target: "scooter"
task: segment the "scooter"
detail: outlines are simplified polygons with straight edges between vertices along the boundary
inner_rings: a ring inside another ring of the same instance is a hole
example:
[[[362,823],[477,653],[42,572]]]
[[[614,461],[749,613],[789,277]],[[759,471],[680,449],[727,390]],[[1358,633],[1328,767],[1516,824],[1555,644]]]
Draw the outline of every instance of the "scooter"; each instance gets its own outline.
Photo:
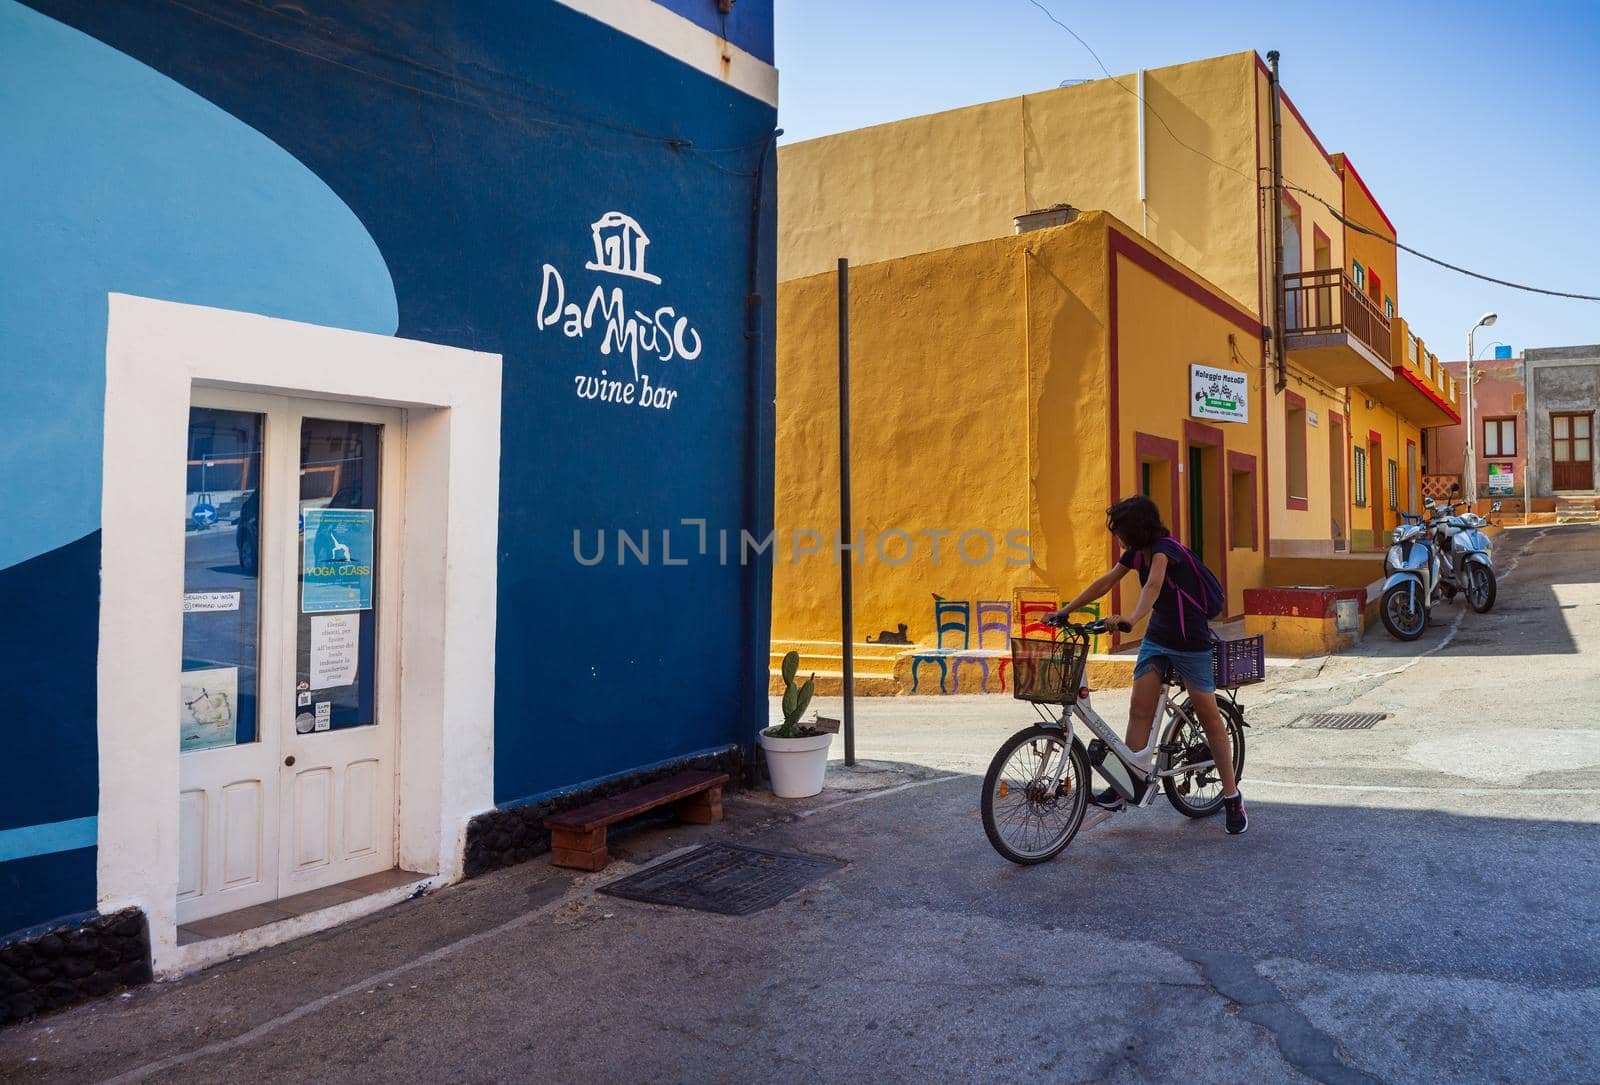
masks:
[[[1385,556],[1385,579],[1381,597],[1380,610],[1382,621],[1390,633],[1399,640],[1414,641],[1424,632],[1433,606],[1441,597],[1441,560],[1432,536],[1420,515],[1401,512],[1402,524],[1393,531],[1392,544]]]
[[[1470,511],[1459,515],[1453,513],[1458,502],[1435,504],[1430,501],[1426,504],[1434,513],[1429,525],[1438,551],[1449,556],[1443,564],[1441,586],[1444,599],[1451,600],[1459,593],[1464,594],[1468,604],[1477,613],[1486,613],[1493,607],[1497,592],[1497,580],[1492,561],[1492,541],[1480,530],[1491,522]],[[1499,512],[1501,502],[1491,504],[1490,513]],[[1459,491],[1459,484],[1452,486],[1452,494]]]

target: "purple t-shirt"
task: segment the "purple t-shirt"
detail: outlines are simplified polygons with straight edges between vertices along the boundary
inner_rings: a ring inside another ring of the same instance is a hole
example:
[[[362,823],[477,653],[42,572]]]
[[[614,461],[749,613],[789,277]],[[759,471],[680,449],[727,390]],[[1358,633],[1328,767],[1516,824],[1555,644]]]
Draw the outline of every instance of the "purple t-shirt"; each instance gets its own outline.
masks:
[[[1202,600],[1206,595],[1184,549],[1170,537],[1162,537],[1148,550],[1141,561],[1139,551],[1128,549],[1119,559],[1119,564],[1137,571],[1141,586],[1148,581],[1154,555],[1159,552],[1167,557],[1165,580],[1154,604],[1145,637],[1148,641],[1176,651],[1207,651],[1212,647],[1208,632],[1208,617],[1200,606],[1183,599],[1174,588],[1179,587],[1193,600]]]

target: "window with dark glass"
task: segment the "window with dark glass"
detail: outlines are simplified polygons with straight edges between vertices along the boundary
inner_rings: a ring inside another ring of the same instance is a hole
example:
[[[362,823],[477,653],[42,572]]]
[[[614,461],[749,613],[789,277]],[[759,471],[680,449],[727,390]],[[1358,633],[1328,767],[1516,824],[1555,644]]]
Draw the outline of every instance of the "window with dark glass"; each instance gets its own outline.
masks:
[[[380,494],[380,425],[305,418],[300,433],[298,620],[295,687],[295,730],[301,734],[370,725],[376,722],[375,682]]]

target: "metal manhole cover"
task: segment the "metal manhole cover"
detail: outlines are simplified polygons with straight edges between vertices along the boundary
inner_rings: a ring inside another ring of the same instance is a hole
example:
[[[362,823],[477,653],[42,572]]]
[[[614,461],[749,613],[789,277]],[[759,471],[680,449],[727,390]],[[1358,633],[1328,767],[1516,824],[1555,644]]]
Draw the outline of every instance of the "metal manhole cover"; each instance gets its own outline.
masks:
[[[1304,715],[1289,724],[1289,728],[1348,730],[1370,729],[1377,723],[1389,717],[1389,713],[1325,713]]]
[[[771,907],[815,880],[842,867],[845,863],[822,858],[729,845],[704,845],[684,855],[601,887],[598,892],[639,901],[688,908],[728,915],[748,915]]]

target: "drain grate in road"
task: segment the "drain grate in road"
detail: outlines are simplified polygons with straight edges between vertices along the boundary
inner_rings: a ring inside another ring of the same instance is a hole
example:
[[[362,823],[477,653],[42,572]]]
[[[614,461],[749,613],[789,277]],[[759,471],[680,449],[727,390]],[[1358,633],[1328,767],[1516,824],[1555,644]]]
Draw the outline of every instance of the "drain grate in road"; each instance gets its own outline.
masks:
[[[601,887],[599,892],[638,901],[675,906],[729,915],[748,915],[771,907],[812,882],[846,865],[841,862],[817,857],[720,844],[702,846],[682,856]]]
[[[1303,715],[1289,724],[1289,728],[1314,729],[1351,730],[1370,729],[1377,723],[1389,717],[1390,713],[1323,713]]]

